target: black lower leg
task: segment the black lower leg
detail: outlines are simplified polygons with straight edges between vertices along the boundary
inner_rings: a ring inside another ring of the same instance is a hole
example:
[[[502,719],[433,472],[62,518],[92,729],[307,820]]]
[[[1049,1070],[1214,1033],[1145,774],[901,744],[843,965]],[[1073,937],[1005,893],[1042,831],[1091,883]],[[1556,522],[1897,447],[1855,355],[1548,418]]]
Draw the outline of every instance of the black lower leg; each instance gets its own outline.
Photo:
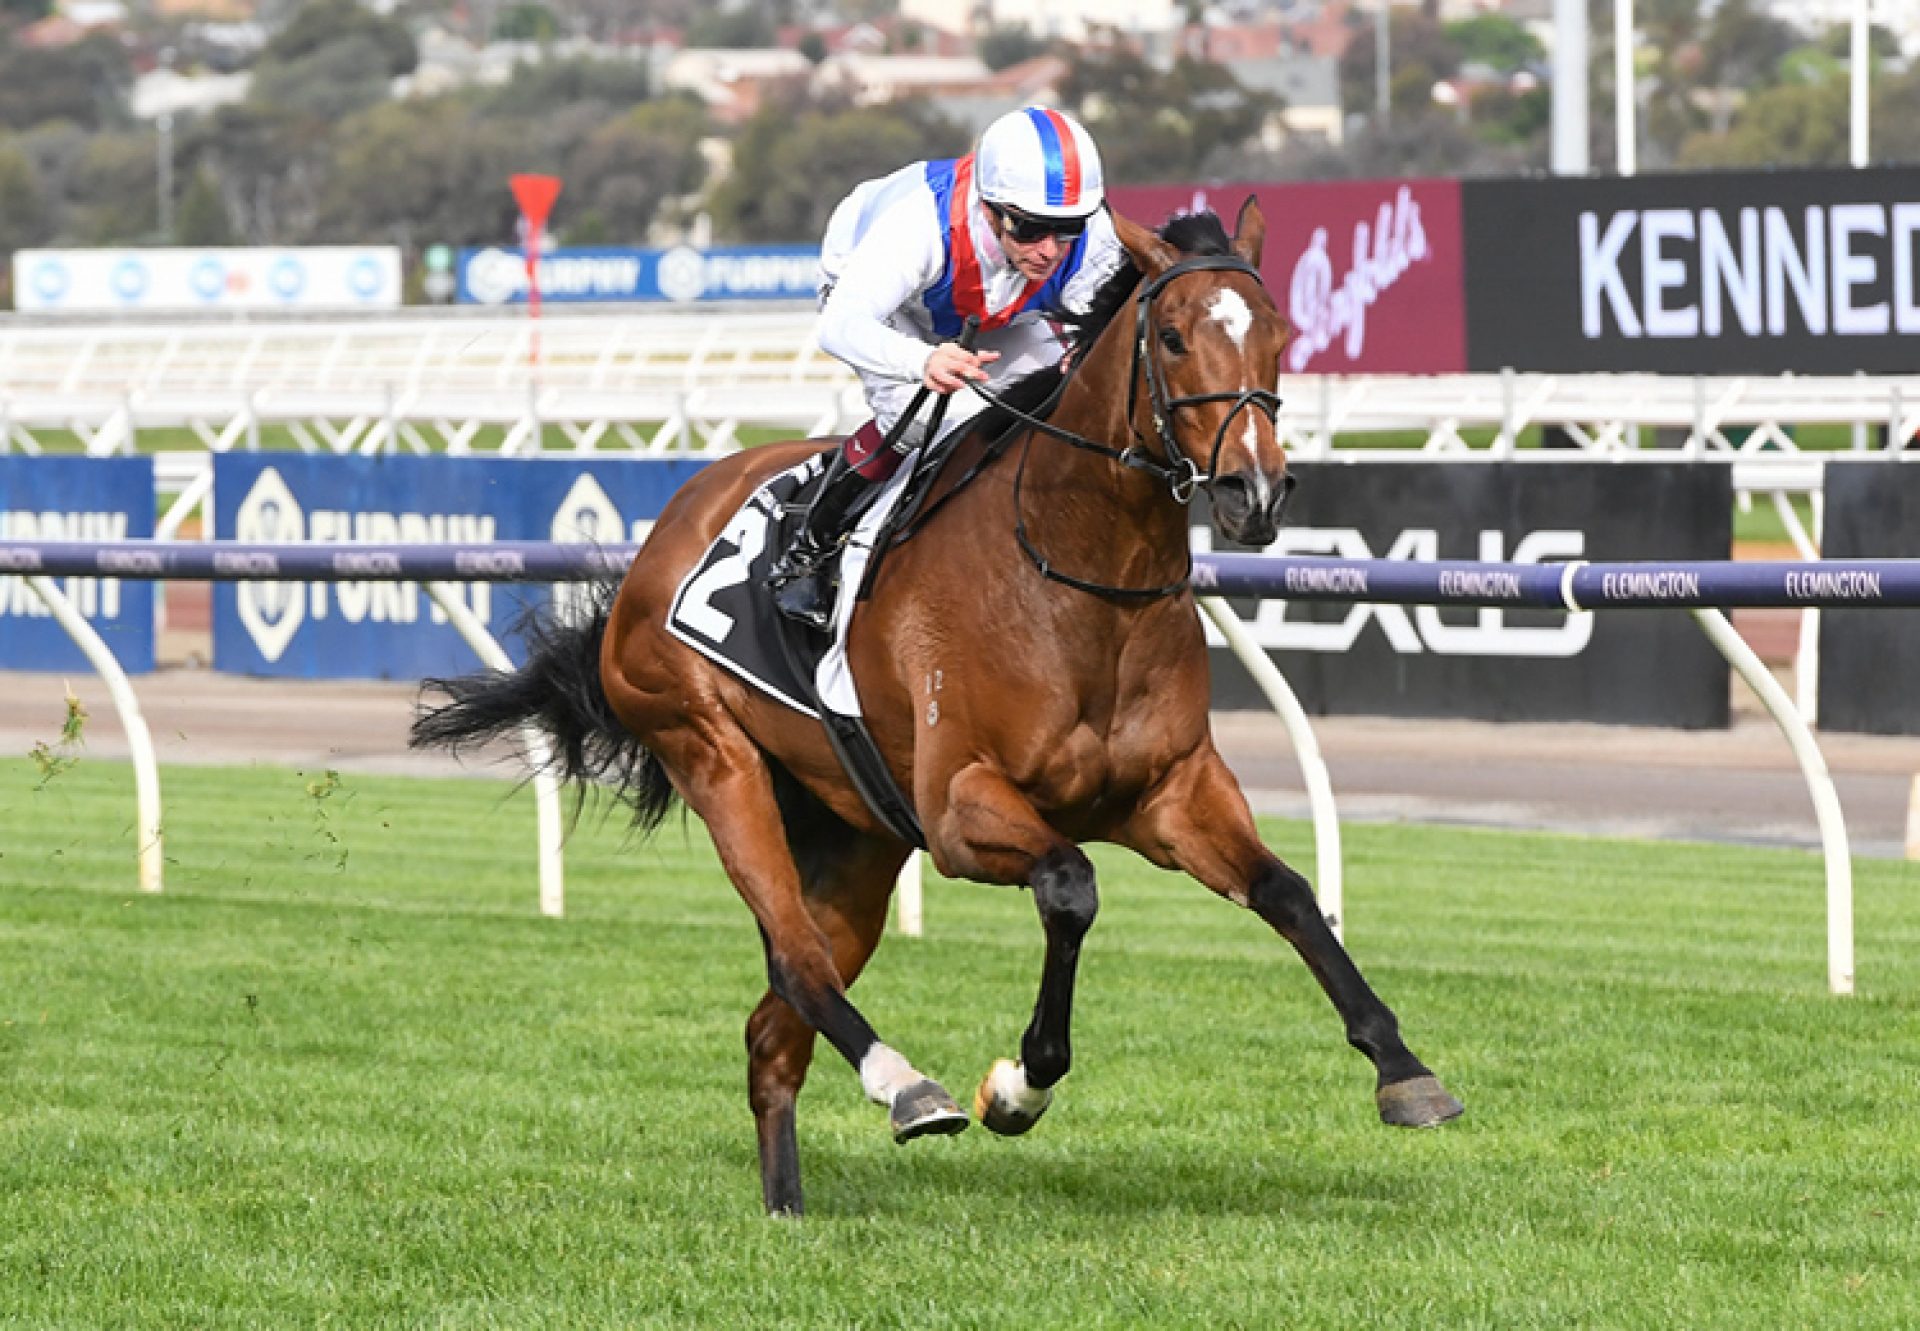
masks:
[[[769,993],[748,1020],[746,1031],[749,1100],[755,1119],[764,1204],[770,1215],[800,1215],[803,1208],[796,1120],[796,1100],[810,1064],[814,1035],[789,1007]]]
[[[808,982],[793,975],[773,957],[768,955],[769,987],[837,1050],[849,1063],[858,1068],[863,1058],[879,1041],[878,1035],[842,991],[829,985]]]
[[[1047,854],[1035,867],[1031,886],[1046,938],[1046,949],[1036,1006],[1022,1041],[1021,1058],[1028,1084],[1037,1089],[1050,1088],[1066,1075],[1071,1063],[1070,1031],[1073,996],[1082,940],[1094,922],[1098,908],[1098,893],[1092,864],[1079,849],[1070,847]]]
[[[1297,873],[1276,859],[1256,874],[1247,894],[1247,906],[1285,938],[1299,953],[1344,1021],[1347,1041],[1374,1062],[1381,1086],[1431,1074],[1402,1041],[1395,1016],[1370,987],[1325,920],[1308,883]]]

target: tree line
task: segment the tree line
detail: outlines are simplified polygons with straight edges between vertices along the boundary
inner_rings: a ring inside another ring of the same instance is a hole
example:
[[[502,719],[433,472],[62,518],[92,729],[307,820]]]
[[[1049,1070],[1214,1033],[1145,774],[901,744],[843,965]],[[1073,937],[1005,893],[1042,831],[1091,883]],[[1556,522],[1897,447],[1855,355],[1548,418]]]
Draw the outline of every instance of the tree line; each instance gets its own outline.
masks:
[[[98,35],[64,48],[27,50],[11,39],[22,24],[45,13],[47,0],[0,0],[0,255],[35,246],[397,243],[412,258],[425,246],[506,243],[515,237],[516,210],[504,182],[513,172],[557,173],[567,182],[552,228],[562,244],[641,244],[654,224],[681,225],[703,210],[722,242],[812,242],[846,189],[914,158],[965,152],[968,131],[922,101],[861,108],[792,90],[741,126],[717,126],[697,98],[652,87],[644,62],[620,57],[525,62],[505,84],[395,99],[394,80],[415,71],[420,57],[403,8],[385,17],[348,0],[310,0],[291,9],[249,65],[253,78],[245,100],[165,124],[137,122],[128,107],[135,65],[122,41]],[[1123,49],[1062,49],[1070,65],[1062,99],[1095,131],[1115,184],[1197,179],[1499,174],[1545,169],[1548,131],[1544,54],[1526,30],[1496,14],[1446,25],[1414,8],[1391,12],[1391,115],[1375,117],[1372,18],[1361,18],[1340,70],[1351,132],[1338,148],[1263,134],[1283,104],[1216,65],[1184,57],[1163,68]],[[1745,0],[1723,0],[1706,16],[1697,0],[1641,0],[1636,76],[1644,169],[1845,163],[1848,131],[1844,30],[1808,42]],[[1920,70],[1904,66],[1890,37],[1875,30],[1874,157],[1878,161],[1920,157]],[[485,10],[495,34],[540,39],[619,25],[623,9],[611,0],[552,7],[522,1]],[[1604,171],[1612,156],[1611,0],[1594,0],[1593,161]],[[779,7],[689,7],[683,16],[708,42],[763,42]],[[1018,28],[984,39],[982,57],[1001,65],[1048,48]],[[1471,91],[1448,106],[1434,102],[1435,83],[1457,79]],[[707,147],[725,141],[730,167],[714,179]]]

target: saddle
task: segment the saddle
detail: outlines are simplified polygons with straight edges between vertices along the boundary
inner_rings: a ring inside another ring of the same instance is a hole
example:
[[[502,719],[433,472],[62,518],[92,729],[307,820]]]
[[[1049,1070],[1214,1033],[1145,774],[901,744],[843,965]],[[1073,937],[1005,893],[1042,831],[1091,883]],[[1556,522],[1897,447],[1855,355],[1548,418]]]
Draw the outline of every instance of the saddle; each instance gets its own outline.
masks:
[[[840,580],[831,636],[826,640],[776,611],[765,584],[767,569],[789,541],[825,471],[828,454],[820,453],[767,480],[750,495],[676,591],[666,622],[670,632],[741,680],[799,712],[821,721],[845,770],[874,813],[900,838],[923,849],[926,841],[909,797],[895,783],[865,723],[845,647],[854,604],[870,595],[873,578],[887,552],[911,538],[942,500],[933,498],[937,481],[975,422],[968,422],[935,443],[926,458],[912,458],[890,479],[860,497],[851,516],[850,536],[839,554]]]

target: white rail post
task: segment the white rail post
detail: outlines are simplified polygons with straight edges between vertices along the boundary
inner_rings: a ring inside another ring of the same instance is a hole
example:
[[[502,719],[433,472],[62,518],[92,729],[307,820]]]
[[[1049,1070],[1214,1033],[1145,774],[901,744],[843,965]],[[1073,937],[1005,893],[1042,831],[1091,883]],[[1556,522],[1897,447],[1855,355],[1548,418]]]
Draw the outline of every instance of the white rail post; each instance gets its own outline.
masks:
[[[543,915],[558,919],[564,912],[563,826],[558,780],[552,769],[552,753],[545,736],[530,724],[521,730],[535,795],[538,856],[539,909]],[[484,664],[499,671],[513,671],[514,664],[477,615],[467,606],[457,585],[437,581],[424,583],[425,590]]]
[[[1910,787],[1905,832],[1904,850],[1905,858],[1909,860],[1920,860],[1920,774],[1916,774],[1912,779]]]
[[[1756,653],[1746,644],[1720,610],[1699,607],[1690,611],[1707,635],[1760,698],[1791,745],[1809,787],[1822,842],[1826,874],[1827,896],[1829,989],[1838,996],[1854,993],[1854,961],[1851,854],[1836,789],[1823,757],[1806,722]]]
[[[41,575],[29,575],[26,581],[85,654],[106,685],[127,736],[136,785],[136,824],[138,879],[140,891],[156,894],[162,890],[163,858],[160,794],[156,759],[149,730],[136,697],[122,667],[98,633],[51,578]]]
[[[923,935],[923,872],[924,853],[914,849],[902,866],[896,881],[896,921],[899,932],[906,937],[918,938]]]
[[[1339,822],[1328,772],[1309,720],[1296,695],[1224,598],[1203,596],[1198,603],[1221,632],[1230,647],[1283,720],[1298,759],[1309,798],[1316,849],[1316,893],[1321,909],[1336,937],[1344,940],[1342,861]]]

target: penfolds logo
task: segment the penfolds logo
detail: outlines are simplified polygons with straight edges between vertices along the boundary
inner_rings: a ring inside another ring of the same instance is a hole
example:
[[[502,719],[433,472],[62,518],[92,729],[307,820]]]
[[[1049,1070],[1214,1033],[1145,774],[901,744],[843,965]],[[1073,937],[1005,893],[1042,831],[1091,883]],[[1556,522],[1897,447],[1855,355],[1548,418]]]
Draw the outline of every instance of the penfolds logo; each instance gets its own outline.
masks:
[[[1346,357],[1357,361],[1364,349],[1368,308],[1416,262],[1431,256],[1419,206],[1409,187],[1402,185],[1391,203],[1381,202],[1374,220],[1354,224],[1351,268],[1337,280],[1328,249],[1328,228],[1316,227],[1307,249],[1294,264],[1289,293],[1289,314],[1297,333],[1287,352],[1290,370],[1301,373],[1313,358],[1343,338]]]

